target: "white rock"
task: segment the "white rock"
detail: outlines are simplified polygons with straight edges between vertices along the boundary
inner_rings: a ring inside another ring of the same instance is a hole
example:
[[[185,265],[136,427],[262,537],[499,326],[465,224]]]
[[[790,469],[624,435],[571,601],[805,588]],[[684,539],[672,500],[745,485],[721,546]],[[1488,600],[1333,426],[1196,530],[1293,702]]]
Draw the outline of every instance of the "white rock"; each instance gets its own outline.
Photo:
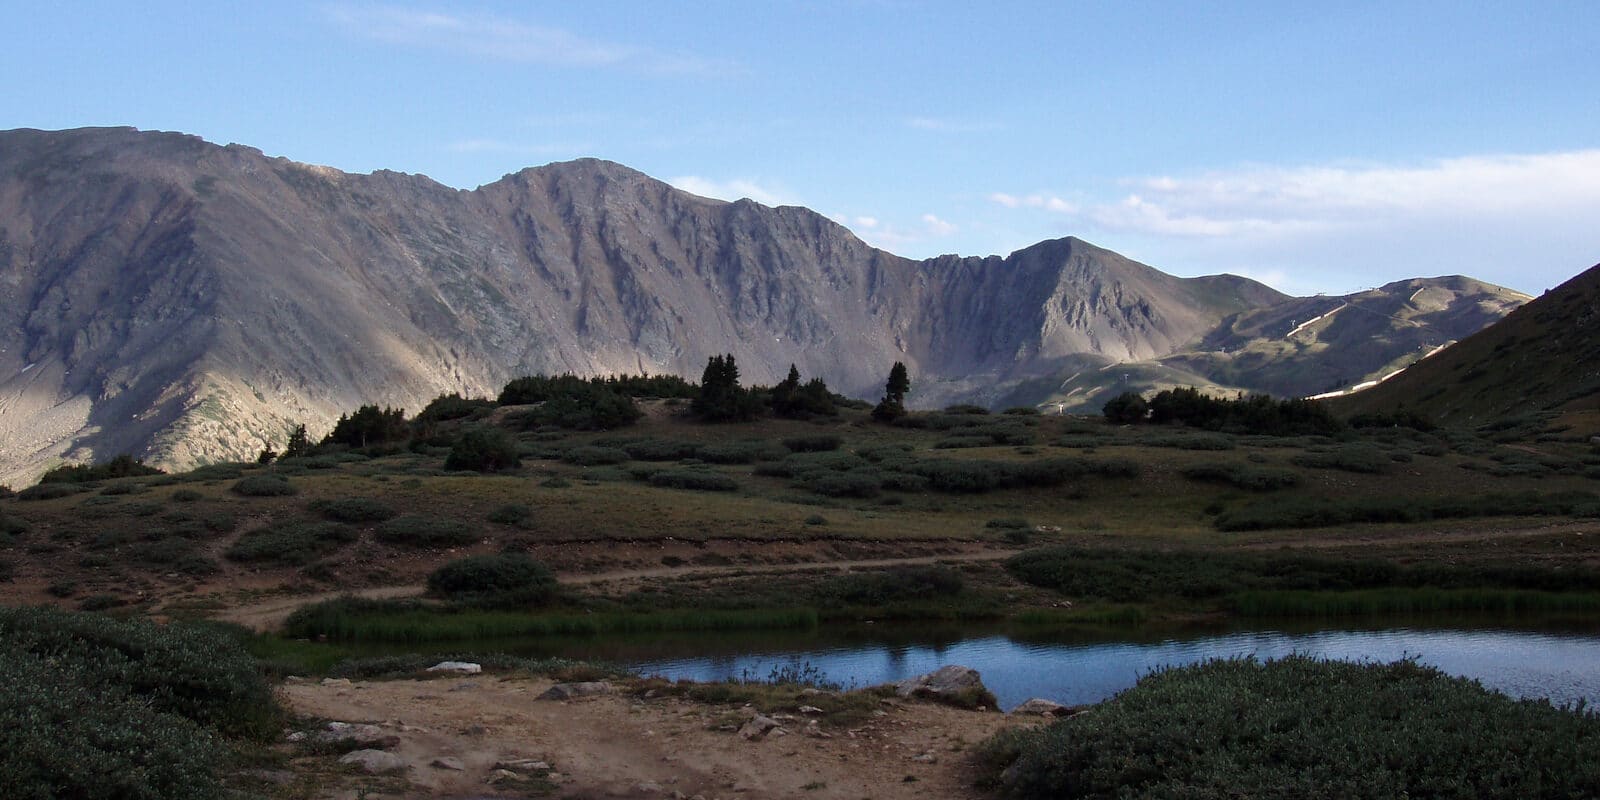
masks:
[[[403,758],[395,754],[380,750],[358,750],[346,754],[339,759],[339,764],[356,765],[369,774],[378,774],[402,770],[406,769],[408,765]]]
[[[1040,698],[1032,698],[1014,708],[1008,713],[1016,715],[1059,716],[1064,714],[1067,710],[1064,705]]]
[[[465,764],[458,758],[452,757],[440,757],[434,759],[429,766],[436,768],[457,771],[465,771]]]
[[[756,740],[766,736],[775,729],[779,729],[780,725],[776,720],[758,714],[739,729],[738,734],[746,740]]]
[[[481,664],[469,662],[445,661],[428,668],[426,672],[446,672],[462,674],[477,674],[482,672]]]

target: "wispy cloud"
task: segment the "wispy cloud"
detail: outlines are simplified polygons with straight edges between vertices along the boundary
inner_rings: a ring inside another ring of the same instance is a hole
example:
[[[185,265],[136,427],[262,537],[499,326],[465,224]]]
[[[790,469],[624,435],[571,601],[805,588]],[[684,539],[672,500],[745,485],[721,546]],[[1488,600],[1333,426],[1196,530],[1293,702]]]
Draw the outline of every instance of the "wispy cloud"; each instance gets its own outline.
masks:
[[[1019,196],[997,192],[988,196],[991,201],[1008,208],[1041,208],[1058,213],[1075,214],[1081,210],[1079,205],[1065,200],[1057,196],[1037,193],[1023,196]]]
[[[735,71],[731,64],[687,54],[665,52],[637,46],[588,38],[559,28],[537,25],[491,15],[419,10],[392,6],[340,4],[324,8],[328,18],[353,34],[392,44],[461,53],[497,60],[579,68],[605,68],[628,69],[643,72],[709,74]]]
[[[904,123],[909,127],[920,130],[960,133],[992,132],[1002,130],[1004,126],[999,121],[980,119],[952,119],[920,116],[907,118]]]
[[[705,197],[730,201],[747,198],[769,206],[796,204],[784,191],[760,185],[756,180],[738,178],[721,181],[700,176],[688,175],[665,179],[668,183],[681,190]]]
[[[860,238],[873,246],[895,252],[905,248],[952,236],[960,230],[958,226],[931,213],[924,213],[915,222],[908,224],[896,224],[882,220],[878,217],[862,215],[851,218],[840,215],[832,218],[848,227]]]
[[[1485,219],[1571,213],[1600,208],[1600,149],[1547,154],[1478,156],[1439,160],[1419,165],[1341,165],[1298,167],[1249,167],[1188,177],[1157,176],[1126,181],[1136,190],[1117,202],[1098,205],[1090,211],[1095,222],[1107,228],[1157,234],[1200,237],[1281,236],[1312,232],[1394,226],[1424,221]]]

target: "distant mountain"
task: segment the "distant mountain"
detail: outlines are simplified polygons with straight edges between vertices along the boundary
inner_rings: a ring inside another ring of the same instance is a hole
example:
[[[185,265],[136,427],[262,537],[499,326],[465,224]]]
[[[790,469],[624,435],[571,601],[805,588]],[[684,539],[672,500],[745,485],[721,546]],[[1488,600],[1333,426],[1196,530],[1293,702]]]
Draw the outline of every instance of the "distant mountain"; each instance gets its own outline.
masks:
[[[1403,280],[1351,295],[1295,298],[1231,315],[1199,340],[1153,359],[1119,361],[1097,357],[1081,357],[1070,369],[1017,386],[1005,400],[1009,402],[1049,403],[1069,411],[1097,410],[1109,398],[1123,391],[1147,392],[1190,385],[1217,393],[1264,392],[1278,396],[1313,396],[1380,381],[1501,318],[1528,300],[1527,295],[1460,276]]]
[[[697,378],[709,354],[733,352],[746,383],[775,383],[791,364],[847,393],[875,399],[894,360],[912,368],[912,402],[925,407],[961,400],[997,403],[1042,379],[1083,365],[1162,359],[1183,351],[1198,354],[1182,367],[1241,381],[1264,381],[1275,369],[1206,365],[1198,344],[1271,329],[1285,304],[1319,305],[1235,276],[1180,279],[1073,238],[1045,242],[1004,257],[907,260],[866,245],[844,228],[807,209],[700,198],[617,164],[589,159],[527,169],[470,192],[419,177],[386,171],[355,176],[185,135],[119,129],[0,132],[0,482],[23,483],[58,460],[89,460],[127,451],[172,468],[251,456],[302,421],[317,435],[339,414],[370,401],[416,410],[440,392],[492,395],[510,378],[529,373],[671,372]],[[1417,319],[1421,327],[1480,325],[1495,311],[1463,301],[1475,310]],[[1395,360],[1386,352],[1329,359],[1354,379]]]
[[[1501,419],[1546,411],[1600,414],[1600,265],[1595,266],[1510,313],[1500,320],[1379,385],[1332,401],[1340,413],[1391,412],[1404,408],[1419,412],[1447,425],[1479,425]],[[1592,418],[1586,429],[1598,427]]]

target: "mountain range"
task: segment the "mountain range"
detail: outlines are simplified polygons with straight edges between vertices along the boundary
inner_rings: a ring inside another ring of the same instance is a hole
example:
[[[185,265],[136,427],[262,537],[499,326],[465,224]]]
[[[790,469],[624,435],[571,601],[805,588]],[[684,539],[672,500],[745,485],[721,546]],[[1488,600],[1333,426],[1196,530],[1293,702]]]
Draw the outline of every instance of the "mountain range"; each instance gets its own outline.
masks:
[[[56,462],[98,460],[126,451],[169,469],[251,457],[302,422],[315,434],[363,402],[417,409],[442,392],[493,396],[508,379],[531,373],[676,373],[696,379],[710,354],[733,353],[746,384],[774,383],[793,365],[844,393],[874,400],[893,361],[912,369],[911,404],[928,407],[957,401],[1095,410],[1115,390],[1170,384],[1300,395],[1379,378],[1502,317],[1527,297],[1463,277],[1406,280],[1348,297],[1293,298],[1249,279],[1226,275],[1181,279],[1074,238],[1045,241],[1003,257],[944,256],[916,262],[872,247],[810,209],[700,198],[615,163],[587,159],[526,169],[474,190],[455,190],[423,176],[389,172],[349,174],[176,133],[101,129],[0,131],[0,482],[25,483]]]

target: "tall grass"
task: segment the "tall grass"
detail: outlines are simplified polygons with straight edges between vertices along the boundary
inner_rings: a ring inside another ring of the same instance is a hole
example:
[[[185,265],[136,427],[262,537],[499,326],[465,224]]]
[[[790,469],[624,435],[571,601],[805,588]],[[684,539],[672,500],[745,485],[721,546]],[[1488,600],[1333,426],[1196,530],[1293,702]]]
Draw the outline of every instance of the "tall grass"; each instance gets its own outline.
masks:
[[[818,625],[818,613],[811,609],[685,610],[638,613],[615,612],[530,614],[505,611],[450,611],[400,603],[373,603],[340,599],[310,606],[297,611],[286,621],[286,634],[295,637],[326,637],[333,641],[417,643],[517,637],[677,631],[806,628]]]
[[[1592,613],[1600,610],[1600,593],[1569,593],[1523,590],[1489,589],[1445,589],[1423,587],[1372,589],[1339,592],[1315,591],[1254,591],[1242,592],[1231,597],[1228,603],[1234,612],[1244,617],[1326,617],[1453,612],[1471,612],[1517,614],[1558,613]]]

